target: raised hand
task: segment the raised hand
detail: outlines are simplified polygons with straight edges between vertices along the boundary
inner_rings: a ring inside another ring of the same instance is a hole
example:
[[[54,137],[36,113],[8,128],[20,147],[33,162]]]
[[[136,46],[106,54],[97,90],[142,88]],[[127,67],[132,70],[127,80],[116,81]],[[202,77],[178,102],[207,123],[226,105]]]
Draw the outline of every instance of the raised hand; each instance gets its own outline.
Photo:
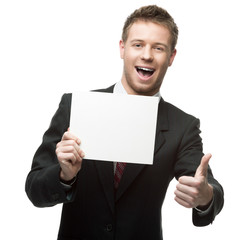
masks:
[[[80,139],[75,136],[68,130],[68,131],[64,133],[62,138],[60,142],[57,144],[56,149],[56,153],[59,163],[61,167],[60,178],[63,180],[68,181],[74,178],[80,170],[81,169],[82,161],[84,154],[79,145],[81,143]]]
[[[213,197],[213,187],[208,183],[207,176],[208,166],[211,156],[211,154],[207,154],[202,157],[201,162],[198,168],[197,169],[194,177],[184,176],[179,178],[178,182],[179,182],[176,187],[175,194],[175,200],[181,205],[187,208],[193,208],[197,207],[204,210],[209,204],[212,201]]]

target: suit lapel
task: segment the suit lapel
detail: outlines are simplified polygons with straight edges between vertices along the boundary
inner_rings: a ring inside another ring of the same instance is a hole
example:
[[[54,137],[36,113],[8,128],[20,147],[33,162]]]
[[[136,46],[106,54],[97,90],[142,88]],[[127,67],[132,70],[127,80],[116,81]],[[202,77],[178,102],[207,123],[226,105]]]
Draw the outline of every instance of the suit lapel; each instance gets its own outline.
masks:
[[[102,92],[113,93],[115,84],[105,89],[101,89],[93,90],[95,92]]]
[[[112,213],[114,213],[114,177],[113,162],[103,161],[95,161],[95,164],[98,172],[99,178],[103,188],[104,192],[105,195],[111,209]]]
[[[161,98],[159,105],[158,111],[157,124],[156,130],[155,143],[154,154],[156,154],[164,143],[165,142],[165,138],[163,134],[163,132],[168,130],[168,115],[166,106],[165,101]]]
[[[135,179],[145,167],[147,165],[141,164],[137,164],[127,163],[118,188],[116,192],[115,201],[119,201],[118,200],[123,194]]]

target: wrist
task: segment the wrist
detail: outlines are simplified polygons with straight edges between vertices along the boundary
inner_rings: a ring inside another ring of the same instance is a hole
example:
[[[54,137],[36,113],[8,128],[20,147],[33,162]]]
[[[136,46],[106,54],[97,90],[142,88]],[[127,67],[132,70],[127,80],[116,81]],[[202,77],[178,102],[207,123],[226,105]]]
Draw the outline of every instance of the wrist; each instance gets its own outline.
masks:
[[[68,181],[60,179],[60,182],[66,185],[72,186],[75,182],[77,178],[77,176],[76,176],[70,180],[66,180]]]
[[[208,183],[209,188],[208,189],[208,198],[205,204],[204,204],[197,206],[197,210],[198,209],[202,211],[204,211],[208,209],[212,203],[213,199],[213,187],[209,184]]]
[[[200,205],[195,208],[196,210],[202,212],[203,211],[207,211],[205,210],[209,209],[210,205],[211,207],[212,201],[212,200],[206,205],[202,206]]]
[[[60,182],[67,185],[73,185],[75,182],[77,178],[77,176],[71,177],[65,177],[65,176],[62,171],[61,169],[60,174]]]

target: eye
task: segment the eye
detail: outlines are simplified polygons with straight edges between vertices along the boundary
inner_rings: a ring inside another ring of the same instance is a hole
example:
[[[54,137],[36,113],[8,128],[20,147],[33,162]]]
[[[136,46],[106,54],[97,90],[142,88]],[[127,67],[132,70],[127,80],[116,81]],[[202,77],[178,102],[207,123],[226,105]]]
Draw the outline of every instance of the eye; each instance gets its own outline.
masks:
[[[164,48],[162,47],[156,47],[154,48],[158,51],[164,51]]]
[[[137,44],[133,45],[137,48],[139,48],[143,46],[140,44]]]

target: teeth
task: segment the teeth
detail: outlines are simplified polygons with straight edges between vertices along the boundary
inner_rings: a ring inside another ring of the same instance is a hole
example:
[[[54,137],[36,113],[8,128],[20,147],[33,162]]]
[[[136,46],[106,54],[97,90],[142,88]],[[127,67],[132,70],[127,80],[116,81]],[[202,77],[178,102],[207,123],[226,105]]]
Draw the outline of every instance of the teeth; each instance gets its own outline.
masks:
[[[151,69],[142,67],[137,67],[138,69],[146,71],[153,72],[155,70]]]

